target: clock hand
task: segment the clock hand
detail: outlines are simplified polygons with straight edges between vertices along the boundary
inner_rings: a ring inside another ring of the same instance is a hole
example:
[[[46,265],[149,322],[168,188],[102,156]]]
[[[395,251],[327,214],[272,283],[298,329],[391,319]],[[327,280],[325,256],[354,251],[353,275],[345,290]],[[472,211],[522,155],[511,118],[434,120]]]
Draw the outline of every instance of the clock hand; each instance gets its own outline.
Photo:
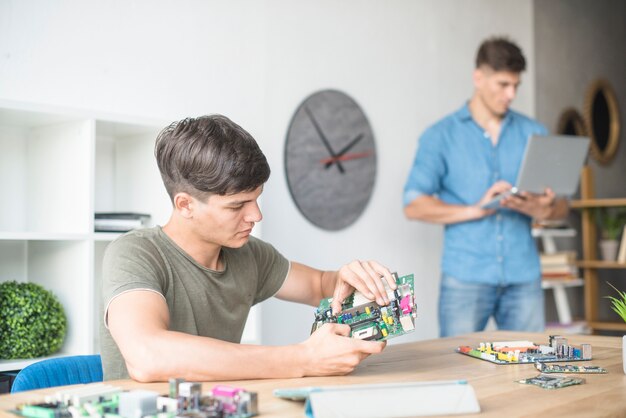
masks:
[[[306,105],[304,109],[307,114],[312,122],[319,136],[326,148],[330,155],[334,158],[336,156],[330,144],[326,138],[317,122],[312,113]],[[336,163],[339,170],[342,174],[346,171],[338,160]]]
[[[349,154],[345,154],[341,156],[332,158],[333,157],[320,160],[320,163],[325,164],[325,167],[329,167],[333,162],[340,161],[346,161],[356,159],[365,158],[370,156],[374,154],[373,151],[365,151],[365,152]]]
[[[330,161],[326,162],[325,167],[327,170],[333,163],[334,162],[342,161],[344,160],[339,157],[341,157],[362,139],[364,135],[363,132],[356,137],[335,155],[334,158],[330,159]]]

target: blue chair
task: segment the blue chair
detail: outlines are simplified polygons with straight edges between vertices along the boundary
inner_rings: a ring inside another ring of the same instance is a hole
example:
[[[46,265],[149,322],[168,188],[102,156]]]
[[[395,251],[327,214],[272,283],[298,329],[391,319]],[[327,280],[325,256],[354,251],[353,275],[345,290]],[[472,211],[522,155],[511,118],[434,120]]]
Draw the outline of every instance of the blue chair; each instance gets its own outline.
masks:
[[[28,366],[20,371],[17,375],[14,381],[11,389],[11,393],[50,387],[97,382],[103,381],[103,375],[101,357],[100,355],[81,355],[55,358],[43,360]]]

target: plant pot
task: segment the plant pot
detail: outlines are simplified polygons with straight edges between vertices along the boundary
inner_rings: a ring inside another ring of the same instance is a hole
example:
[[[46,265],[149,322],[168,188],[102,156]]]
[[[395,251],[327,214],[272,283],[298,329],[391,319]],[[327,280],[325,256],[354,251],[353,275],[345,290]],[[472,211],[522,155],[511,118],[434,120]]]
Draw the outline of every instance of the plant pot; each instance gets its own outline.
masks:
[[[616,261],[618,248],[618,244],[619,244],[617,240],[600,240],[600,251],[602,260],[607,261]]]

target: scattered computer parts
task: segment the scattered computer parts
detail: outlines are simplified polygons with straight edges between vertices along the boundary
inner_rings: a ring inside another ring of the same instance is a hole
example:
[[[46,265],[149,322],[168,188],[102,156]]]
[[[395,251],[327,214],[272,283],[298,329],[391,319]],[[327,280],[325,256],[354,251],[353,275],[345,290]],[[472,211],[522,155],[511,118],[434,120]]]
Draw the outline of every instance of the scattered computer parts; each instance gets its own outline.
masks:
[[[215,386],[208,393],[202,393],[202,383],[186,382],[182,379],[170,379],[168,395],[160,395],[156,392],[144,390],[124,391],[119,387],[102,384],[87,385],[63,390],[46,397],[44,402],[19,405],[16,411],[10,411],[22,416],[35,418],[82,417],[130,418],[153,417],[172,418],[182,416],[201,418],[246,418],[258,415],[257,394],[243,389],[222,385]]]
[[[568,340],[564,337],[555,335],[549,337],[549,341],[548,345],[544,345],[536,344],[530,341],[481,342],[478,347],[460,346],[455,350],[459,353],[498,364],[522,364],[542,362],[584,361],[592,359],[592,349],[590,344],[582,344],[579,348],[568,344]]]
[[[341,312],[334,316],[331,308],[332,298],[323,299],[316,311],[311,333],[315,332],[319,328],[326,323],[336,323],[349,325],[351,329],[350,337],[365,340],[385,340],[411,332],[415,330],[416,307],[414,293],[414,278],[413,274],[398,277],[397,273],[392,273],[397,285],[397,290],[391,290],[385,280],[383,280],[390,304],[386,306],[380,306],[374,301],[368,299],[358,291],[354,292],[343,301]]]

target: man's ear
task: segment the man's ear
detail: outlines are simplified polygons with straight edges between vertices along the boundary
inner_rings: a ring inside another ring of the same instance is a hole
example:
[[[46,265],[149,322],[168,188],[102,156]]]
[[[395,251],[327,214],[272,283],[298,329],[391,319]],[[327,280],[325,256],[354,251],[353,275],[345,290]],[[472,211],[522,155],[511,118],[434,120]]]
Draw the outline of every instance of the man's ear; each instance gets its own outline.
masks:
[[[477,90],[482,84],[485,76],[484,71],[480,68],[476,68],[473,72],[473,76],[472,77],[474,86]]]
[[[193,217],[193,213],[195,206],[196,202],[194,198],[189,194],[185,192],[179,192],[174,197],[174,206],[176,211],[180,213],[181,216],[188,219]]]

